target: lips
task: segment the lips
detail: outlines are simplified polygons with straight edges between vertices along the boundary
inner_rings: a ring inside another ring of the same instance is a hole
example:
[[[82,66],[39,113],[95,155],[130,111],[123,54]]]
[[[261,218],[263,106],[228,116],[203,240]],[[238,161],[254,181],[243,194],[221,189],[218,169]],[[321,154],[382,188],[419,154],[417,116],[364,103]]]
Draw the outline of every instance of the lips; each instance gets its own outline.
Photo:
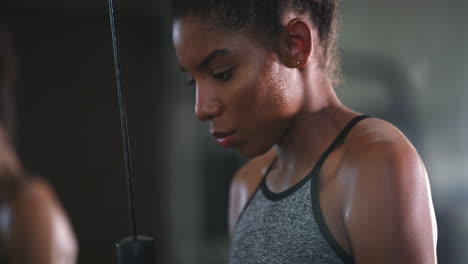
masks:
[[[233,146],[232,145],[234,138],[234,133],[236,132],[215,132],[211,133],[216,139],[219,144],[223,147],[225,148],[229,148]]]

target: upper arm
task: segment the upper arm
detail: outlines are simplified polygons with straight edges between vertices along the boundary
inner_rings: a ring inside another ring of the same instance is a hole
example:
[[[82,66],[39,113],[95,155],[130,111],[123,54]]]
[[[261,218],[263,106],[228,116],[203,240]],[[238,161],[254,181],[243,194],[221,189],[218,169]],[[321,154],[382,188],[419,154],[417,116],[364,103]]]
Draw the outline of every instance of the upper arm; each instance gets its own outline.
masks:
[[[436,263],[435,251],[437,234],[433,209],[427,174],[423,163],[414,148],[409,143],[381,142],[372,144],[356,156],[354,163],[354,171],[349,186],[344,212],[345,223],[355,260],[357,264],[378,263],[421,264]]]
[[[75,262],[77,247],[75,239],[70,225],[67,218],[49,185],[44,182],[35,180],[35,181],[27,184],[19,190],[17,194],[12,200],[10,206],[11,217],[10,226],[10,234],[6,241],[8,252],[10,263],[25,263],[46,264],[63,263],[70,264]]]

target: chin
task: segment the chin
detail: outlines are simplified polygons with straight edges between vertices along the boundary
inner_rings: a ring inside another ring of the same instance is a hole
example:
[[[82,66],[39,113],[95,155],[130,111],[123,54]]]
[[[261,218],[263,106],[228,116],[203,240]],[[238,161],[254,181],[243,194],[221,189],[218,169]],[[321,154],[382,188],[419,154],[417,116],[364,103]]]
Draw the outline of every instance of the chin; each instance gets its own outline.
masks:
[[[272,147],[272,146],[263,147],[257,146],[253,146],[253,144],[247,144],[245,145],[240,147],[235,150],[244,158],[249,159],[251,159],[260,156],[264,154],[269,151]]]

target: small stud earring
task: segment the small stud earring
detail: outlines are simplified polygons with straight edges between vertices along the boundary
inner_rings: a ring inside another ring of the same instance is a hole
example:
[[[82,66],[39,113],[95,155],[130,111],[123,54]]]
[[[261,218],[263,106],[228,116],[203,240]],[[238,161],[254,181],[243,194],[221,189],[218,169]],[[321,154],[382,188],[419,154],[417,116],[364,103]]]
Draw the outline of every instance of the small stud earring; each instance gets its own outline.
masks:
[[[296,61],[296,64],[299,65],[302,63],[300,61]]]

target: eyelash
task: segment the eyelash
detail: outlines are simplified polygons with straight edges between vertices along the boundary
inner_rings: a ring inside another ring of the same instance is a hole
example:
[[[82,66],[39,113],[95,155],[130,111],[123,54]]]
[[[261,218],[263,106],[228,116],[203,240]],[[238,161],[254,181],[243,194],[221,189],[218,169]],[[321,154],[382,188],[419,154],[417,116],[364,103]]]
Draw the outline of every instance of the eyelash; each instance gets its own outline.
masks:
[[[227,70],[219,73],[213,74],[213,77],[218,80],[224,82],[228,81],[232,76],[233,70],[233,68],[231,68]]]
[[[226,82],[227,81],[232,77],[233,69],[234,68],[231,68],[227,70],[219,73],[213,74],[213,77],[218,80],[222,82]],[[194,79],[189,79],[187,82],[187,86],[192,87],[193,87],[197,84],[196,83]]]

